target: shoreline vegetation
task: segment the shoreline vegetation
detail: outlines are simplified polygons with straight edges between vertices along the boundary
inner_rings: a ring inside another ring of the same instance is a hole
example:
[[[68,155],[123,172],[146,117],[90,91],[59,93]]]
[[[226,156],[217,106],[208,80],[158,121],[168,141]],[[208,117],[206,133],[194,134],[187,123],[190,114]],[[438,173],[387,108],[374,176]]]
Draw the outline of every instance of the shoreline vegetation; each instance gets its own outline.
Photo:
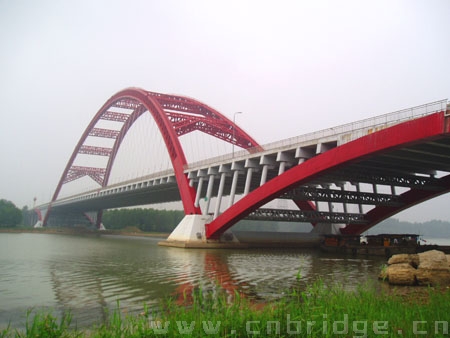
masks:
[[[86,328],[78,328],[72,320],[70,313],[66,313],[58,318],[51,313],[30,311],[23,329],[8,328],[0,329],[0,337],[162,337],[249,337],[253,336],[264,337],[282,336],[340,337],[410,337],[418,335],[429,337],[439,337],[448,336],[450,301],[450,292],[445,288],[420,288],[420,295],[400,292],[391,288],[385,288],[386,284],[361,285],[352,291],[345,290],[344,286],[327,286],[319,281],[303,290],[292,288],[280,299],[266,304],[254,303],[237,293],[231,294],[222,289],[207,291],[198,289],[191,294],[185,294],[180,298],[167,299],[159,305],[159,311],[151,310],[144,305],[142,313],[136,314],[127,314],[118,307],[105,322]]]

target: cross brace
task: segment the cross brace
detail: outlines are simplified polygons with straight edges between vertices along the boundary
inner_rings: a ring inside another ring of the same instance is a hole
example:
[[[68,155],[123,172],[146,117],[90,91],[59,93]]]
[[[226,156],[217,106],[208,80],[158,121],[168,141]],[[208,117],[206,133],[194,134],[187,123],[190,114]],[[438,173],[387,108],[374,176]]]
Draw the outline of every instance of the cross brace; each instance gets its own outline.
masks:
[[[101,116],[102,121],[103,120],[106,120],[118,122],[126,122],[130,115],[129,114],[114,112],[109,111],[105,111]]]
[[[96,155],[103,156],[108,156],[111,154],[112,150],[112,148],[99,147],[83,145],[84,146],[81,146],[78,152],[80,154]]]
[[[400,206],[401,204],[398,200],[398,196],[390,194],[371,193],[351,191],[344,191],[333,189],[325,189],[309,187],[301,187],[290,191],[279,198],[306,201],[320,201],[335,202],[355,204],[377,205],[394,206]]]
[[[89,136],[99,137],[106,138],[110,138],[115,139],[119,135],[120,131],[108,129],[98,128],[94,128],[89,132]]]
[[[405,175],[389,173],[386,172],[381,175],[374,173],[363,173],[364,170],[358,171],[351,170],[341,174],[335,173],[326,176],[320,180],[331,182],[340,182],[345,181],[376,184],[389,186],[406,187],[425,190],[440,190],[439,182],[437,178],[432,177],[413,175]]]
[[[349,224],[353,223],[360,224],[366,223],[364,214],[348,213],[327,212],[294,210],[270,209],[258,209],[251,213],[245,218],[248,220],[264,220],[288,222],[322,223]]]

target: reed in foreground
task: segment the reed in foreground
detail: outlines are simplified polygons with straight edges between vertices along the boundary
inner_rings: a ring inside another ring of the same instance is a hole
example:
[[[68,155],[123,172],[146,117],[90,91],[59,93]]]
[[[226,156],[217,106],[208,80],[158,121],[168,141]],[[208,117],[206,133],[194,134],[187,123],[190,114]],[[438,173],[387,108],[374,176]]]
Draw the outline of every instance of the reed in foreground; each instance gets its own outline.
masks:
[[[440,289],[421,289],[427,297],[403,297],[396,293],[379,292],[375,287],[361,287],[354,291],[346,291],[341,287],[327,287],[318,282],[304,291],[292,292],[279,301],[258,306],[243,298],[238,294],[230,295],[224,291],[212,293],[199,290],[193,294],[185,297],[183,305],[168,299],[157,313],[151,313],[145,306],[142,314],[133,316],[123,316],[118,308],[110,317],[109,322],[83,331],[69,327],[67,319],[58,323],[51,315],[35,317],[24,333],[9,328],[0,333],[0,337],[158,337],[180,337],[184,336],[201,337],[271,337],[275,336],[288,337],[294,336],[303,337],[410,337],[414,336],[433,337],[443,337],[449,334],[450,291]]]

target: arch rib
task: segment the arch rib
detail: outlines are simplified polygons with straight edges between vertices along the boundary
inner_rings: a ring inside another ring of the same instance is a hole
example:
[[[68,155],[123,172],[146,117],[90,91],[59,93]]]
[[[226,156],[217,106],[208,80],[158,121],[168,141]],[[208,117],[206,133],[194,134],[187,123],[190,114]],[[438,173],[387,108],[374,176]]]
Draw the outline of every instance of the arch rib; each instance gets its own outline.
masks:
[[[147,110],[151,113],[158,127],[163,138],[170,157],[179,189],[185,214],[201,214],[200,208],[195,206],[195,189],[189,186],[188,178],[184,173],[187,162],[178,137],[194,130],[198,130],[230,143],[235,144],[250,151],[262,149],[258,143],[232,122],[215,110],[200,102],[186,97],[162,94],[147,91],[137,88],[128,88],[112,96],[96,114],[82,135],[73,152],[63,172],[50,202],[44,221],[46,223],[50,214],[52,203],[57,199],[63,184],[87,175],[94,179],[100,186],[105,187],[108,183],[114,161],[123,139],[134,122]],[[78,154],[88,153],[103,156],[109,156],[106,168],[86,168],[74,167],[74,162]],[[113,149],[90,147],[84,144],[88,136],[106,137],[115,139]],[[95,128],[96,124],[101,119],[111,120],[124,123],[119,131]],[[108,111],[110,107],[129,109],[134,110],[130,115],[126,114]],[[98,214],[97,223],[101,222],[101,213]]]

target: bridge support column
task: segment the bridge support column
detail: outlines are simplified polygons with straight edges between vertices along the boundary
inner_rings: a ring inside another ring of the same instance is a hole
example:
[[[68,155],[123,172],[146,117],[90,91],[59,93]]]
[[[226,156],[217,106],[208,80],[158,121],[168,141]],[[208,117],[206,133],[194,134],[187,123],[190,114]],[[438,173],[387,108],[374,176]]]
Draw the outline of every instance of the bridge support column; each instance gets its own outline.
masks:
[[[275,159],[276,158],[264,155],[263,155],[260,160],[259,165],[261,166],[262,164],[262,169],[260,182],[260,186],[264,185],[265,184],[267,180],[267,176],[269,168],[270,167],[275,167],[276,163]]]
[[[218,217],[220,210],[224,187],[225,183],[226,175],[226,171],[224,170],[221,174],[221,175],[218,192],[217,199],[215,207],[214,215],[214,219]]]
[[[235,196],[237,184],[238,176],[239,176],[239,172],[240,171],[236,170],[233,172],[233,176],[231,188],[229,200],[229,207],[231,207],[234,203]]]
[[[219,240],[207,240],[205,234],[205,225],[212,221],[211,215],[186,215],[165,241],[159,242],[158,245],[185,248],[225,248],[242,247],[242,246],[234,235],[229,231],[223,234]]]
[[[196,196],[194,205],[195,207],[199,207],[199,202],[203,185],[204,178],[202,177],[199,178],[199,182],[198,184]]]
[[[260,185],[261,186],[266,183],[268,169],[268,165],[267,164],[263,166],[262,172],[261,176]]]
[[[211,200],[214,183],[214,179],[215,179],[214,175],[216,175],[212,172],[208,172],[209,177],[207,190],[206,197],[206,204],[204,213],[207,214],[209,213],[209,209]],[[211,169],[208,171],[212,171]]]
[[[284,174],[286,163],[287,162],[282,161],[281,163],[280,161],[278,175],[281,175],[283,172]]]
[[[245,184],[244,193],[243,195],[245,196],[249,193],[250,189],[251,179],[252,179],[253,167],[252,169],[251,167],[247,169],[247,173],[246,180]]]

